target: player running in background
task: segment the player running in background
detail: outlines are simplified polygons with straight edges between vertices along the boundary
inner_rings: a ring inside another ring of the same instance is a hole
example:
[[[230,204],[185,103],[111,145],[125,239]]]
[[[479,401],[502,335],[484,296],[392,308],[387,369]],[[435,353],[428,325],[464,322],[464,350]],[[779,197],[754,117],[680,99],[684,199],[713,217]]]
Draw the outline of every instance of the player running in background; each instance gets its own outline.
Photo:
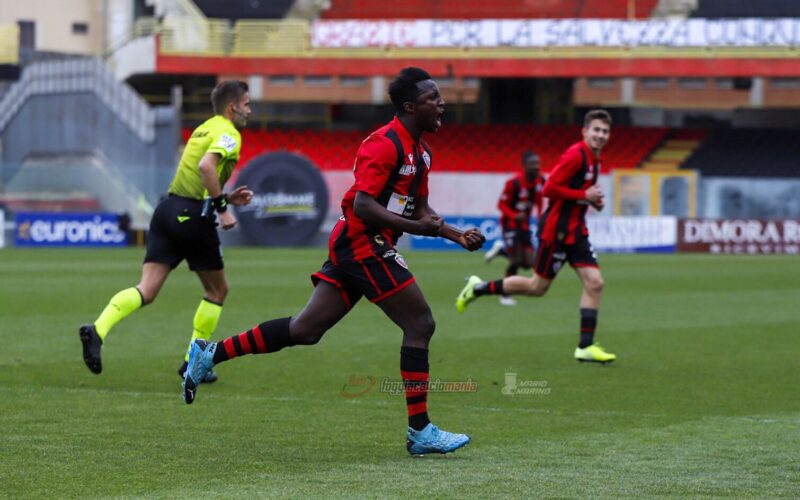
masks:
[[[606,351],[594,341],[594,337],[604,282],[599,267],[596,255],[589,241],[585,217],[589,205],[600,211],[604,205],[604,196],[600,187],[596,184],[600,170],[600,153],[610,137],[611,117],[606,110],[592,110],[586,114],[582,130],[583,140],[574,144],[564,152],[545,183],[543,194],[551,200],[549,206],[539,222],[537,234],[539,242],[532,278],[514,276],[494,281],[484,282],[476,276],[471,276],[457,298],[456,305],[458,311],[463,313],[470,302],[483,295],[498,294],[543,296],[566,261],[575,269],[583,285],[583,290],[580,302],[580,340],[573,356],[578,360],[606,363],[616,360],[615,355]]]
[[[396,252],[395,243],[402,233],[444,237],[471,251],[479,249],[485,240],[478,229],[469,229],[463,232],[445,223],[428,204],[428,172],[432,165],[429,146],[421,139],[424,132],[436,132],[440,127],[445,103],[436,84],[427,72],[411,66],[402,70],[389,86],[389,94],[396,111],[395,119],[365,138],[357,153],[354,168],[355,182],[341,202],[343,214],[330,235],[328,260],[311,278],[315,288],[305,307],[298,315],[264,322],[215,344],[197,340],[191,347],[189,365],[183,382],[183,397],[189,405],[196,397],[198,384],[215,365],[248,354],[274,353],[289,346],[317,344],[326,332],[345,316],[362,296],[377,305],[404,332],[400,354],[400,370],[405,386],[408,419],[407,448],[410,454],[447,453],[466,445],[470,437],[440,430],[430,422],[427,411],[429,368],[428,348],[435,326],[429,305],[402,257]]]
[[[507,257],[509,261],[505,276],[515,276],[519,268],[529,269],[533,266],[534,250],[530,228],[530,218],[535,207],[537,220],[541,215],[543,203],[542,189],[546,179],[540,175],[540,160],[538,155],[531,151],[525,151],[522,156],[523,172],[519,173],[507,181],[497,205],[501,213],[502,238],[495,241],[493,247],[485,254],[485,260],[490,263],[496,256],[501,254]],[[508,306],[516,306],[516,300],[507,295],[501,295],[500,304]]]
[[[151,220],[147,241],[147,248],[140,281],[135,287],[125,289],[115,294],[96,320],[79,328],[84,360],[88,368],[95,374],[102,373],[101,349],[111,328],[134,311],[154,301],[171,271],[183,260],[187,260],[189,268],[197,274],[204,290],[204,295],[194,315],[191,344],[196,338],[209,338],[216,328],[228,290],[214,215],[216,211],[223,229],[233,228],[237,221],[227,204],[244,205],[251,201],[254,192],[243,186],[226,195],[221,188],[230,177],[239,158],[241,143],[240,129],[244,127],[251,112],[247,83],[236,81],[222,81],[212,92],[211,99],[215,115],[194,130],[185,148],[169,189],[169,196],[158,204]],[[202,382],[216,382],[217,375],[210,371]],[[188,359],[188,348],[185,359],[178,374],[183,376]]]

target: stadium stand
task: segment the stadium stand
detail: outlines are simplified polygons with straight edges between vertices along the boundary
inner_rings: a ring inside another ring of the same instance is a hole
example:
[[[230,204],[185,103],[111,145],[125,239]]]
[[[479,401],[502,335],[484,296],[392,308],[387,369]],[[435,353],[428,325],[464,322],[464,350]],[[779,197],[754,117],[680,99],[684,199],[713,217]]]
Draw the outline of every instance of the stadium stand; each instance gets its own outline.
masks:
[[[538,18],[563,19],[576,18],[630,18],[644,19],[650,17],[659,0],[636,0],[632,2],[633,8],[630,12],[628,0],[541,0],[533,2],[529,0],[474,0],[466,2],[462,0],[440,0],[433,2],[429,0],[407,0],[403,2],[379,2],[372,0],[331,0],[330,8],[321,12],[322,19],[485,19]]]
[[[649,157],[643,162],[641,166],[644,170],[655,171],[664,171],[677,170],[684,161],[697,149],[708,134],[707,130],[697,129],[680,129],[668,134],[663,143],[651,153]]]
[[[11,86],[0,102],[0,184],[16,209],[28,199],[29,208],[43,207],[47,197],[57,201],[60,207],[85,208],[92,197],[104,208],[118,212],[137,212],[144,196],[156,201],[174,168],[174,153],[179,131],[177,111],[169,106],[149,107],[130,86],[117,82],[101,60],[94,59],[72,59],[63,61],[46,61],[27,65],[20,80]]]
[[[232,19],[280,19],[285,17],[295,0],[272,0],[264,1],[240,0],[227,0],[223,2],[216,0],[192,0],[207,18]]]
[[[438,133],[426,137],[434,151],[435,159],[434,167],[436,171],[489,172],[508,172],[519,168],[519,156],[525,149],[533,149],[541,156],[544,170],[549,170],[553,166],[564,149],[580,138],[579,126],[479,125],[447,125]],[[323,170],[351,170],[355,153],[367,132],[361,131],[331,131],[288,129],[272,129],[267,131],[244,130],[240,167],[259,154],[283,149],[303,153]],[[615,168],[636,168],[664,139],[668,132],[667,128],[645,128],[620,126],[614,128],[612,139],[604,152],[603,171],[607,172]],[[188,139],[191,130],[183,129],[184,141]]]
[[[712,133],[688,159],[680,168],[698,170],[706,177],[796,177],[800,152],[800,131],[793,129],[718,129]]]
[[[766,18],[785,17],[789,18],[798,16],[798,0],[761,0],[757,1],[749,0],[699,0],[698,8],[692,12],[691,17],[698,18]]]

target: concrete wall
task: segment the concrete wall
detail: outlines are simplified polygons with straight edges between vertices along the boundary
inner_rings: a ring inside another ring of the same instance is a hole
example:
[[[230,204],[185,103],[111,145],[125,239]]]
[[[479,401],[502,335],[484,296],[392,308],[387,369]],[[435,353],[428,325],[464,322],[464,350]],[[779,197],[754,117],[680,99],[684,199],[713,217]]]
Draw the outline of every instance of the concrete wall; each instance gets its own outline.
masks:
[[[105,31],[104,26],[104,0],[26,0],[22,1],[4,0],[0,2],[0,24],[16,24],[20,21],[35,21],[35,50],[94,55],[99,54],[104,46]],[[88,25],[88,31],[84,34],[73,33],[73,23],[82,23]]]

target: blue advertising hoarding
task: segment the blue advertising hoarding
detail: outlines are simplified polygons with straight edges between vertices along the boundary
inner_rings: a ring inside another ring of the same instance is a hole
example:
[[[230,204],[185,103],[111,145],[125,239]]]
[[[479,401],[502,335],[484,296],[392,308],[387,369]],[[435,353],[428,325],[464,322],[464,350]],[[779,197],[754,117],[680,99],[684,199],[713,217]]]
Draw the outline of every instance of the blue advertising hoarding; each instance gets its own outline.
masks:
[[[498,218],[494,216],[478,217],[443,216],[446,222],[461,230],[475,227],[479,228],[487,240],[483,250],[488,250],[492,245],[495,240],[502,238],[502,230]],[[453,250],[462,248],[459,245],[443,238],[439,238],[411,235],[411,248],[425,250]],[[536,220],[531,220],[531,230],[535,235],[536,229]]]
[[[15,235],[15,245],[19,247],[37,247],[41,246],[52,247],[77,246],[127,246],[127,234],[118,228],[118,218],[117,214],[99,213],[57,213],[17,212],[15,219],[16,224]]]

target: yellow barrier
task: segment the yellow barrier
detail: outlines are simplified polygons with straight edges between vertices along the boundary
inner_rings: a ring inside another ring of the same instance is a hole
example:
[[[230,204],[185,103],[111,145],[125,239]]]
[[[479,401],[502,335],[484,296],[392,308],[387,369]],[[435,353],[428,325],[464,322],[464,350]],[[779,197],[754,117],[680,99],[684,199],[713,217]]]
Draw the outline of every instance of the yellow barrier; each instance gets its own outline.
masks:
[[[283,55],[290,55],[294,56],[307,54],[311,50],[310,43],[311,36],[310,25],[307,21],[288,20],[282,21],[243,20],[236,23],[233,33],[233,47],[231,55],[238,56]]]
[[[219,56],[230,54],[231,32],[228,21],[224,20],[209,20],[205,22],[187,19],[169,19],[162,22],[159,31],[161,35],[160,42],[160,52],[167,54],[177,54]]]
[[[0,26],[0,64],[17,64],[19,56],[19,26],[15,24],[13,25],[6,25]]]
[[[684,217],[695,217],[697,210],[696,202],[698,177],[696,171],[690,170],[647,171],[636,169],[614,169],[613,174],[613,181],[614,215],[660,215],[682,213]]]

